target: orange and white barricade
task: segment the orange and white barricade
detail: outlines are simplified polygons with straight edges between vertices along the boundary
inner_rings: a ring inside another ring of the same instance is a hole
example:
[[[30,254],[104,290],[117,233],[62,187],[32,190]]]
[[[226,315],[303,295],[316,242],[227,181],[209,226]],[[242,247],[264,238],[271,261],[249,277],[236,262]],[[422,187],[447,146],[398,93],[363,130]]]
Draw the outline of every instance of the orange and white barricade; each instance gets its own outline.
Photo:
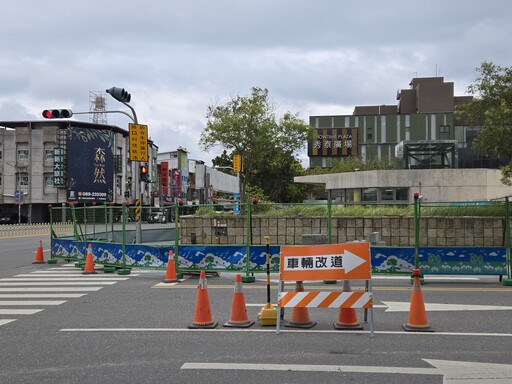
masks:
[[[308,246],[281,246],[278,304],[279,312],[276,324],[276,333],[279,334],[283,312],[284,308],[362,308],[369,312],[370,336],[374,337],[373,310],[373,297],[371,281],[370,244],[366,242],[358,243],[331,244]],[[291,292],[284,291],[284,282],[289,281],[301,282],[306,281],[325,281],[327,280],[361,280],[366,282],[365,291],[359,292],[345,291],[339,292],[310,292],[298,290]]]

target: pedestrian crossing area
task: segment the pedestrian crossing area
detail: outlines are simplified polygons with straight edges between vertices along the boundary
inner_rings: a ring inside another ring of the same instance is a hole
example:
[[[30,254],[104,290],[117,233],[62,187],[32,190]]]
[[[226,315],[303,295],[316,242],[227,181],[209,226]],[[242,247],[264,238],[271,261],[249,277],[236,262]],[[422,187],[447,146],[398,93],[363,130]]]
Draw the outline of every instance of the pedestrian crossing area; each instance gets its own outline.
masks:
[[[79,298],[91,293],[97,292],[104,288],[138,275],[133,273],[127,276],[119,276],[112,274],[90,274],[84,275],[81,270],[77,268],[72,264],[63,264],[48,269],[35,271],[31,273],[20,274],[7,278],[0,278],[0,327],[16,321],[21,318],[41,312],[46,309],[64,304],[69,300]]]

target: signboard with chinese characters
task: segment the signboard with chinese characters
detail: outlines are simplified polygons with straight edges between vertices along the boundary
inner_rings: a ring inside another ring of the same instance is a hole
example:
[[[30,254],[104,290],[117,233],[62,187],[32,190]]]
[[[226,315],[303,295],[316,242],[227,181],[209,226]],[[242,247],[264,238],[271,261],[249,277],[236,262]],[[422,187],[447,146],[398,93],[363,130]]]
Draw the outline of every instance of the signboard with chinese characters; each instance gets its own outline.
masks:
[[[178,169],[172,169],[172,178],[171,180],[172,194],[171,196],[175,198],[180,197],[181,185],[181,171]]]
[[[160,181],[162,189],[162,195],[164,196],[168,196],[169,190],[169,166],[168,162],[164,161],[162,161],[160,165]]]
[[[148,162],[148,129],[147,125],[133,124],[129,124],[129,152],[131,161],[137,161]]]
[[[53,150],[53,183],[54,187],[65,187],[66,183],[65,164],[65,148],[55,147]]]
[[[114,134],[111,130],[91,129],[85,128],[69,127],[67,141],[67,185],[68,191],[67,195],[68,201],[81,202],[109,202],[113,201],[114,160]]]
[[[371,278],[370,251],[369,243],[365,242],[355,243],[331,244],[310,246],[281,246],[280,273],[280,280],[304,281],[307,280],[368,280]]]
[[[357,128],[333,128],[329,129],[317,129],[313,130],[313,135],[311,140],[308,144],[308,157],[323,156],[338,157],[353,156],[357,156],[358,154]]]

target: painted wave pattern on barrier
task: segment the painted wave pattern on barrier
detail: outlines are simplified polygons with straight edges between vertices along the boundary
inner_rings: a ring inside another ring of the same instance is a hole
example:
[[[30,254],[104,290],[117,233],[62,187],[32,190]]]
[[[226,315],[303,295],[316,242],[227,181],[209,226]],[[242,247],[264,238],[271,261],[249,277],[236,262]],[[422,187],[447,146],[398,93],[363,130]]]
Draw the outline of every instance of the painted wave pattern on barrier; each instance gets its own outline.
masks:
[[[419,265],[423,274],[479,274],[506,275],[506,248],[450,248],[420,248],[418,255]],[[52,257],[67,258],[74,260],[85,260],[89,244],[91,244],[95,262],[104,264],[123,265],[135,267],[164,269],[167,264],[169,251],[173,247],[159,247],[129,244],[125,246],[125,257],[123,261],[123,250],[121,244],[77,242],[63,239],[53,239]],[[246,246],[179,246],[179,254],[177,267],[181,270],[247,271]],[[408,273],[414,268],[415,262],[414,258],[415,250],[411,247],[371,247],[371,254],[372,273]],[[266,246],[251,246],[249,272],[266,272]],[[270,246],[270,272],[279,272],[280,246]]]
[[[499,274],[506,275],[506,252],[505,248],[464,248],[447,250],[442,248],[423,248],[419,254],[420,266],[422,273],[443,274],[490,274],[494,275]]]

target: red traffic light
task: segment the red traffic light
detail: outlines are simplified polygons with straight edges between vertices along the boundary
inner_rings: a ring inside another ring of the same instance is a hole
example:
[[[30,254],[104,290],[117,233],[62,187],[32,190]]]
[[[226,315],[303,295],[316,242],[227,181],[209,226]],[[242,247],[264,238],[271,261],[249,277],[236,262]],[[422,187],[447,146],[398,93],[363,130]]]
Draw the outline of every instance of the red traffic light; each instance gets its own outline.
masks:
[[[42,114],[43,118],[49,119],[60,118],[69,118],[73,116],[73,112],[71,110],[67,109],[46,109],[48,110],[43,110]]]
[[[183,200],[181,199],[178,200],[178,205],[181,206],[183,205]]]
[[[255,204],[259,203],[258,202],[258,199],[255,197],[252,198],[252,203]]]

